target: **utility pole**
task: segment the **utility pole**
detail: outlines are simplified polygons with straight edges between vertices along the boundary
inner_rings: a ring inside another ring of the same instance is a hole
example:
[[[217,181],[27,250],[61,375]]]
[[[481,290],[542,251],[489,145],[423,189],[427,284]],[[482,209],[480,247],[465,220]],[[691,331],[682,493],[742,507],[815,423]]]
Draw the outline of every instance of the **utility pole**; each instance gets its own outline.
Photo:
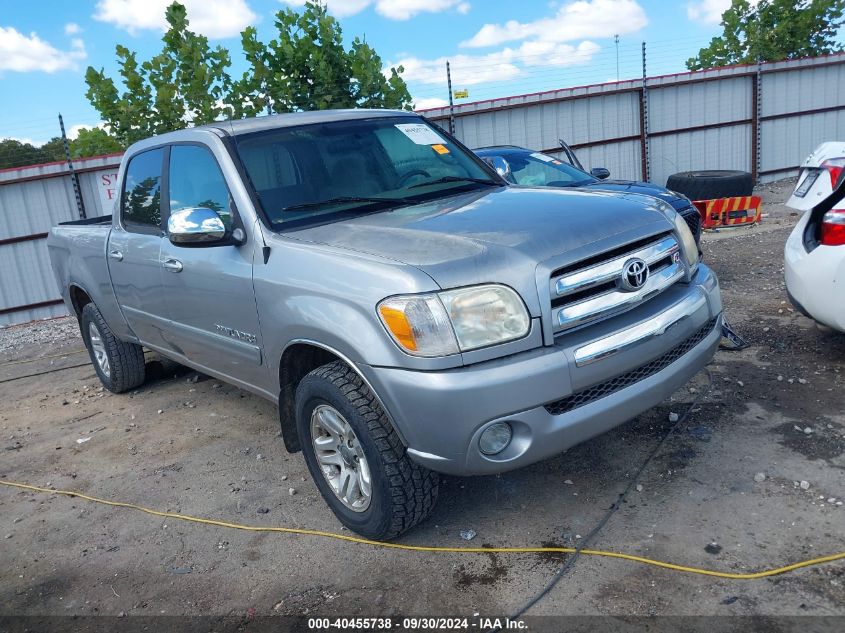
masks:
[[[649,146],[648,131],[649,127],[648,108],[647,76],[646,55],[646,42],[642,41],[642,80],[640,105],[641,143],[642,174],[644,181],[649,181],[650,175],[650,167]]]
[[[83,200],[82,199],[78,176],[74,169],[71,157],[69,146],[62,115],[59,113],[58,117],[60,126],[62,140],[67,163],[69,170],[77,206],[78,212],[80,219],[86,219],[86,214]]]
[[[447,78],[447,82],[449,97],[449,128],[450,134],[455,135],[455,122],[453,102],[452,82],[451,81],[450,64],[448,60],[446,63]]]
[[[616,53],[616,79],[618,83],[620,77],[619,68],[619,35],[615,33],[614,38]]]

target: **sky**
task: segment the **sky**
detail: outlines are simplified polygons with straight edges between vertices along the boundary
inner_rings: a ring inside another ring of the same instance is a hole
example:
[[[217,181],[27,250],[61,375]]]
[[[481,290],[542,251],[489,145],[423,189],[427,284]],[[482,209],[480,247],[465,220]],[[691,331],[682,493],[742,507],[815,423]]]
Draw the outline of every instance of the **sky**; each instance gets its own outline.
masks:
[[[329,11],[339,19],[347,44],[357,35],[373,46],[387,67],[402,64],[405,78],[418,110],[447,103],[446,60],[451,64],[453,90],[468,90],[468,97],[454,101],[460,103],[642,76],[641,43],[645,40],[648,75],[685,71],[684,62],[720,32],[719,17],[731,0],[693,0],[677,2],[654,0],[327,0]],[[71,138],[82,127],[98,126],[100,119],[85,97],[84,72],[89,65],[117,77],[115,45],[122,44],[146,60],[160,51],[167,0],[40,0],[34,2],[0,0],[0,136],[40,144],[59,134],[57,114],[62,113]],[[232,76],[240,75],[246,67],[240,53],[239,31],[253,24],[264,42],[275,37],[274,14],[282,8],[301,6],[305,0],[184,0],[192,29],[231,50],[233,59]]]

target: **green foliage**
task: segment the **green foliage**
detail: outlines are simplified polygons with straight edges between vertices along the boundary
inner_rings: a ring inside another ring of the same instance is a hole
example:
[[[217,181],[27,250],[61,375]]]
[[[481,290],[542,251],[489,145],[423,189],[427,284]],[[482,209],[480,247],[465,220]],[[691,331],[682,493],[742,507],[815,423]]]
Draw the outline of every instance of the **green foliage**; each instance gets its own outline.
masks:
[[[349,50],[344,49],[341,26],[318,1],[308,1],[300,14],[289,8],[277,12],[275,23],[279,36],[266,44],[259,41],[255,29],[249,26],[242,34],[242,46],[250,69],[236,82],[229,102],[235,116],[249,116],[261,112],[269,105],[272,112],[284,112],[363,107],[376,108],[410,108],[411,97],[401,76],[402,68],[391,68],[389,79],[382,72],[383,62],[373,48],[358,38],[354,39]]]
[[[842,45],[836,41],[836,34],[843,22],[844,0],[761,0],[754,6],[746,0],[732,0],[732,5],[722,14],[723,35],[712,39],[708,46],[700,50],[697,56],[686,61],[687,69],[693,70],[760,61],[776,61],[822,55],[843,50]]]
[[[34,146],[29,143],[23,143],[17,140],[11,139],[2,139],[0,142],[0,169],[10,168],[53,161],[58,159],[53,158],[39,147]]]
[[[106,76],[103,69],[88,68],[86,73],[87,97],[120,142],[125,145],[156,134],[186,127],[189,123],[202,124],[216,120],[224,114],[222,99],[229,91],[231,82],[227,70],[231,63],[228,51],[220,46],[213,49],[209,46],[207,38],[190,31],[185,6],[175,2],[166,9],[166,19],[169,27],[162,40],[164,45],[161,52],[147,61],[139,63],[136,54],[122,45],[115,47],[124,89],[120,92],[111,78]]]
[[[79,131],[77,138],[70,142],[70,147],[72,158],[82,158],[121,152],[125,149],[116,138],[101,128],[96,128],[90,129],[84,128]]]
[[[41,146],[36,146],[11,139],[0,140],[0,169],[24,166],[66,160],[66,155],[61,137],[55,137]],[[125,148],[114,138],[101,128],[81,129],[76,139],[69,141],[69,148],[72,158],[80,158],[120,152]]]
[[[256,30],[250,26],[241,33],[241,43],[248,69],[240,79],[233,80],[229,74],[231,59],[229,52],[220,46],[211,49],[206,38],[190,31],[186,8],[176,1],[167,8],[166,17],[169,28],[163,38],[163,50],[148,61],[139,62],[136,54],[120,44],[116,47],[121,87],[101,69],[88,68],[86,73],[87,97],[120,144],[124,146],[156,134],[222,119],[255,116],[268,111],[279,112],[361,107],[411,108],[411,97],[401,75],[403,68],[391,68],[387,78],[382,70],[382,60],[370,46],[356,37],[348,50],[344,47],[340,25],[317,0],[308,0],[301,13],[288,9],[277,12],[275,23],[279,36],[265,44],[258,39]]]

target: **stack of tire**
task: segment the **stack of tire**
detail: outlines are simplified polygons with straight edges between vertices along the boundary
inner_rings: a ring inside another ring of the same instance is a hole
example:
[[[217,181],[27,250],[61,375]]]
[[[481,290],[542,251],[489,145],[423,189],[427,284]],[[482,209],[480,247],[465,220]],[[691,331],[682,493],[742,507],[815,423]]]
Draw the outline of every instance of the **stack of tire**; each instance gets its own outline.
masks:
[[[669,176],[666,185],[667,189],[684,195],[691,200],[708,200],[733,197],[750,196],[753,192],[753,184],[752,175],[747,172],[731,170],[702,170],[681,172]]]

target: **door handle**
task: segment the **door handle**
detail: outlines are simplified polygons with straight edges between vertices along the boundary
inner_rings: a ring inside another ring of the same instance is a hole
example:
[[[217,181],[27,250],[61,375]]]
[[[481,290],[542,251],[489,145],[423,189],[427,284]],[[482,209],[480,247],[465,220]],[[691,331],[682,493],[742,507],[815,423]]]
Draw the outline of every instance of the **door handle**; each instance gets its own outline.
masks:
[[[176,259],[172,258],[168,258],[162,261],[162,265],[165,269],[171,272],[177,273],[183,271],[183,266],[182,262]]]
[[[109,257],[118,261],[122,261],[123,259],[123,255],[121,251],[115,250],[111,250],[107,253]]]

